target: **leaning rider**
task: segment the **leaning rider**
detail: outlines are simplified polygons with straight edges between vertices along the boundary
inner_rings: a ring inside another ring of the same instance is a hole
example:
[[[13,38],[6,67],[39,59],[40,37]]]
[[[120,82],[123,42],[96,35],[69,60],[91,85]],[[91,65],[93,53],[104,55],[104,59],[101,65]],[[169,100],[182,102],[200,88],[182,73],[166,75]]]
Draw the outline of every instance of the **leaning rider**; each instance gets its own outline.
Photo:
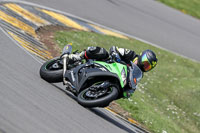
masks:
[[[82,51],[80,54],[71,54],[69,57],[70,60],[74,62],[79,61],[77,60],[88,59],[101,60],[105,60],[109,58],[109,55],[117,62],[122,63],[129,65],[131,64],[131,61],[139,67],[143,72],[147,72],[151,70],[156,66],[157,62],[156,54],[152,51],[148,49],[148,50],[143,51],[140,55],[137,55],[134,51],[127,49],[123,48],[119,48],[115,46],[112,46],[110,49],[109,54],[108,53],[104,48],[96,47],[88,47],[87,50]],[[130,96],[133,92],[132,87],[131,89],[129,85],[126,85],[127,95],[127,97],[131,97]]]

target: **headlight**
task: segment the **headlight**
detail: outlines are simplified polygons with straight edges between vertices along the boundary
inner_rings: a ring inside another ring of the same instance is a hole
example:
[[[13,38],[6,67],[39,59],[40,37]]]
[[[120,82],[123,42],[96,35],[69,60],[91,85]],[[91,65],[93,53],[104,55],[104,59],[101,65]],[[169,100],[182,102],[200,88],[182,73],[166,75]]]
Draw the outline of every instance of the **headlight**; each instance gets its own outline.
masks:
[[[125,87],[126,83],[126,73],[124,67],[123,70],[121,72],[122,81],[123,81]]]

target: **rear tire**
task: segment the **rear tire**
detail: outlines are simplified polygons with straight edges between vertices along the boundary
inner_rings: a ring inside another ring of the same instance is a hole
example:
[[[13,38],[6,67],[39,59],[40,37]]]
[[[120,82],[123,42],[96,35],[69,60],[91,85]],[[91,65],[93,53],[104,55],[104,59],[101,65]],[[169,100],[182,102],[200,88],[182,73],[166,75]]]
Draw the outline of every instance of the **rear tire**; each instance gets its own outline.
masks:
[[[63,66],[60,65],[58,69],[53,69],[51,68],[53,64],[54,65],[56,62],[60,61],[60,58],[58,57],[55,58],[50,60],[46,62],[41,66],[40,70],[40,74],[41,78],[50,83],[55,83],[64,81],[63,80]]]
[[[92,107],[105,107],[109,105],[109,103],[116,99],[117,99],[119,93],[117,87],[115,86],[110,86],[109,88],[110,90],[108,94],[102,97],[95,99],[87,99],[86,93],[89,91],[89,88],[85,89],[78,94],[78,99],[77,99],[79,104],[83,105],[82,106],[91,108]]]

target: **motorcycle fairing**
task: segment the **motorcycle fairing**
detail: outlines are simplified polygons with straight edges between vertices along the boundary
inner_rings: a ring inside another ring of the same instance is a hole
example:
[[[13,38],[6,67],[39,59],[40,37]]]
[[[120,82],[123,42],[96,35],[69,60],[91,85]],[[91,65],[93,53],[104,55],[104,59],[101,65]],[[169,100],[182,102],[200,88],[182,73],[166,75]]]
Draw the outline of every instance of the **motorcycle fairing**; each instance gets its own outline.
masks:
[[[72,69],[67,71],[64,76],[67,79],[65,80],[69,80],[73,86],[74,90],[75,88],[77,93],[81,91],[86,85],[86,84],[90,84],[89,82],[93,81],[93,79],[97,79],[101,80],[110,79],[110,77],[117,79],[120,83],[120,79],[117,74],[113,73],[108,71],[105,67],[95,63],[89,64],[91,63],[85,63],[87,64],[83,64]]]
[[[96,61],[94,62],[99,64],[108,70],[109,72],[114,73],[117,75],[118,75],[119,81],[122,88],[125,88],[123,87],[127,84],[123,81],[122,76],[122,74],[121,76],[123,69],[125,71],[125,75],[123,76],[127,77],[128,72],[127,71],[127,66],[120,63],[115,62],[113,63],[108,63],[100,61]]]

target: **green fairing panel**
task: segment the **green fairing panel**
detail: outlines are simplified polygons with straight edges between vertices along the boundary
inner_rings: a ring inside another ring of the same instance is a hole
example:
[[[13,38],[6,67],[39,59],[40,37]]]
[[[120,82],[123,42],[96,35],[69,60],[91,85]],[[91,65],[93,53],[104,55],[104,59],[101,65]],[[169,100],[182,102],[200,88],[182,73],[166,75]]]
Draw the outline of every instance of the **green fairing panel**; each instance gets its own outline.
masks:
[[[123,88],[125,86],[122,79],[121,74],[121,73],[124,67],[126,75],[127,78],[127,66],[116,62],[112,63],[108,63],[100,61],[94,61],[94,62],[99,64],[103,66],[108,70],[113,73],[117,74],[120,80],[121,87]]]

